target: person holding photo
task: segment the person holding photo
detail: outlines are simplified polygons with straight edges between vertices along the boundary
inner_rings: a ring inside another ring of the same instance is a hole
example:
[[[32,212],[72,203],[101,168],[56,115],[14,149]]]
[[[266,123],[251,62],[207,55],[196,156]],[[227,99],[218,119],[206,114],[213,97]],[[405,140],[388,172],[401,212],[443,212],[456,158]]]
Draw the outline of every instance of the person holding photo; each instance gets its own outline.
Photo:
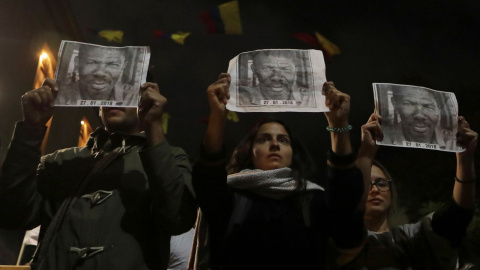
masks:
[[[210,107],[209,121],[201,153],[201,159],[194,167],[192,176],[194,187],[201,210],[208,225],[207,238],[199,241],[209,240],[210,249],[210,269],[324,269],[327,263],[330,240],[336,247],[347,250],[358,248],[364,241],[363,221],[366,193],[362,171],[355,166],[355,157],[350,142],[349,131],[351,127],[348,121],[350,106],[350,97],[336,89],[332,82],[324,83],[323,90],[329,112],[325,113],[331,134],[331,148],[328,159],[327,180],[328,185],[324,188],[309,180],[315,166],[311,163],[307,153],[288,126],[280,120],[270,119],[262,119],[256,123],[236,147],[228,164],[226,161],[224,144],[224,131],[227,113],[226,106],[229,96],[230,74],[222,73],[217,81],[208,87],[207,94]]]
[[[452,200],[443,205],[440,209],[424,218],[420,222],[392,227],[389,222],[396,205],[396,193],[393,179],[385,167],[374,159],[377,148],[375,140],[382,141],[383,135],[380,115],[372,114],[367,123],[362,128],[363,136],[358,158],[371,161],[371,183],[366,204],[365,221],[369,234],[368,240],[360,254],[355,254],[356,258],[343,269],[382,269],[391,267],[387,269],[454,269],[457,265],[457,252],[456,247],[460,245],[473,215],[476,177],[474,167],[474,154],[477,146],[478,134],[471,129],[467,121],[462,116],[458,118],[457,144],[466,150],[456,154],[457,160],[457,170],[454,179],[455,183],[452,194]]]
[[[191,229],[195,221],[196,209],[191,181],[191,167],[188,157],[182,149],[170,145],[166,139],[161,122],[167,100],[159,91],[157,84],[147,82],[140,87],[140,103],[138,108],[100,107],[100,117],[105,126],[92,133],[86,147],[76,147],[60,150],[42,157],[40,147],[47,129],[45,125],[53,114],[53,103],[59,87],[53,80],[47,78],[41,87],[30,91],[22,96],[23,121],[18,122],[0,174],[0,228],[29,230],[41,224],[38,248],[31,264],[32,269],[135,269],[142,270],[167,268],[171,235],[180,234]]]

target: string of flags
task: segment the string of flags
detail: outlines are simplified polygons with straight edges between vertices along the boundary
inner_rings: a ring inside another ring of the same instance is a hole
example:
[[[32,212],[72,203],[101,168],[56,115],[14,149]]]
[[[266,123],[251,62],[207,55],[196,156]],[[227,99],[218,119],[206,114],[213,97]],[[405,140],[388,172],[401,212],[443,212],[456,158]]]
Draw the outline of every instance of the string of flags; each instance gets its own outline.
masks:
[[[206,28],[207,34],[216,34],[239,35],[243,34],[240,12],[238,0],[234,0],[207,9],[201,12],[200,17]],[[317,31],[309,32],[301,32],[293,33],[292,36],[306,43],[315,48],[322,50],[329,61],[332,57],[341,53],[340,48]],[[179,45],[185,45],[185,40],[193,33],[189,32],[179,31],[172,32],[161,30],[153,30],[153,36],[157,38],[167,38],[172,40]],[[110,42],[122,43],[124,32],[120,30],[103,30],[99,31],[91,28],[87,29]]]
[[[243,35],[239,5],[237,0],[224,3],[220,5],[209,8],[200,13],[200,18],[206,28],[206,32],[210,34]],[[291,35],[315,48],[322,50],[328,60],[341,53],[340,48],[317,31],[313,32],[296,32]],[[154,30],[152,34],[154,38],[166,38],[171,40],[180,45],[185,45],[185,40],[193,33],[189,32],[179,31],[172,32],[161,30]],[[123,40],[124,32],[120,30],[103,30],[99,31],[91,28],[87,29],[110,42],[121,43]],[[162,125],[166,134],[170,117],[169,113],[165,113],[162,118]],[[234,111],[229,111],[227,115],[227,119],[236,123],[239,119],[238,115]],[[200,120],[203,122],[208,122],[208,117]]]

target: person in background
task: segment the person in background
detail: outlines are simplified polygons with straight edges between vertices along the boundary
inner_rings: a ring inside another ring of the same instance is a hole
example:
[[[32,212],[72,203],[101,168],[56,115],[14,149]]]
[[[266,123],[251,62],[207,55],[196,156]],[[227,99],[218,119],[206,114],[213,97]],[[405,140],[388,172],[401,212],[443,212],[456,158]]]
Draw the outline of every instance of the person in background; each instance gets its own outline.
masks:
[[[457,269],[457,252],[456,248],[460,245],[473,215],[476,177],[474,167],[474,154],[477,146],[478,134],[470,129],[468,122],[462,116],[458,118],[457,144],[466,150],[456,154],[457,160],[457,170],[454,179],[455,183],[452,194],[452,199],[435,212],[427,216],[419,222],[392,227],[389,223],[389,219],[395,208],[396,193],[393,180],[386,168],[374,159],[377,148],[374,141],[383,139],[380,115],[372,114],[368,121],[362,128],[363,134],[367,134],[375,139],[371,141],[362,140],[360,156],[371,161],[371,182],[366,204],[365,221],[368,230],[369,236],[364,248],[344,269],[382,269],[386,267],[390,269]],[[418,181],[426,181],[429,179],[418,179]]]

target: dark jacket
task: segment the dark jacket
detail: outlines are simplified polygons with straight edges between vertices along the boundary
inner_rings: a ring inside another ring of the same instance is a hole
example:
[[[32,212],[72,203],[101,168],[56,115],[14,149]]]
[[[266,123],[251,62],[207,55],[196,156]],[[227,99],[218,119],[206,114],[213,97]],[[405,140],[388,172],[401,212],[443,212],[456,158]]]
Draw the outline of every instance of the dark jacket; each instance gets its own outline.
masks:
[[[391,228],[389,232],[379,233],[369,232],[369,237],[362,250],[354,260],[343,268],[343,270],[354,270],[358,269],[371,270],[385,269],[396,270],[426,270],[430,269],[441,270],[452,270],[457,269],[457,248],[466,233],[467,227],[473,216],[473,209],[460,208],[452,199],[437,211],[416,223],[402,225]]]
[[[93,133],[86,147],[77,147],[60,150],[40,158],[40,146],[46,129],[26,127],[20,121],[17,125],[3,166],[0,181],[0,227],[12,229],[31,229],[41,224],[40,243],[39,251],[32,264],[32,269],[37,269],[43,258],[42,269],[166,269],[168,261],[170,235],[183,233],[192,227],[196,216],[196,210],[191,182],[191,166],[187,156],[182,149],[170,146],[167,142],[148,148],[144,135],[109,134],[103,129],[98,129]],[[105,168],[94,175],[90,183],[83,191],[66,216],[51,245],[43,242],[46,230],[63,202],[73,195],[79,182],[86,177],[96,161],[95,154],[102,150],[107,153],[125,142],[125,153],[115,159]]]
[[[325,269],[329,263],[334,263],[327,256],[330,239],[339,247],[348,249],[360,246],[365,238],[363,222],[363,211],[356,210],[363,191],[363,177],[357,168],[342,170],[328,168],[326,192],[318,190],[297,194],[281,199],[273,199],[260,196],[251,192],[234,189],[227,185],[227,173],[224,165],[208,166],[198,162],[193,169],[193,183],[199,204],[208,224],[208,240],[210,244],[210,261],[211,269]],[[240,209],[246,215],[242,224],[235,224],[229,231],[232,213],[238,208],[236,196],[240,193],[251,201],[248,210]],[[311,221],[306,222],[305,215]],[[304,208],[305,201],[309,206]]]

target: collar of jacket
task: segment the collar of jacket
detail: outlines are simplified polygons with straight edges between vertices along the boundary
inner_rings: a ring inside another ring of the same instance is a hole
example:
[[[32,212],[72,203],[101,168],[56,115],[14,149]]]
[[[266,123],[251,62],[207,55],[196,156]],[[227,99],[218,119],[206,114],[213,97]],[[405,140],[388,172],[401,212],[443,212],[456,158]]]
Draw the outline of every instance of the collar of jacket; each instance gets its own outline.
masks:
[[[135,134],[128,134],[120,132],[116,132],[111,134],[101,127],[99,127],[91,134],[86,146],[96,152],[103,148],[107,152],[119,146],[122,146],[122,142],[125,141],[125,146],[132,146],[136,145],[143,146],[146,142],[146,137],[144,132],[139,133]]]

